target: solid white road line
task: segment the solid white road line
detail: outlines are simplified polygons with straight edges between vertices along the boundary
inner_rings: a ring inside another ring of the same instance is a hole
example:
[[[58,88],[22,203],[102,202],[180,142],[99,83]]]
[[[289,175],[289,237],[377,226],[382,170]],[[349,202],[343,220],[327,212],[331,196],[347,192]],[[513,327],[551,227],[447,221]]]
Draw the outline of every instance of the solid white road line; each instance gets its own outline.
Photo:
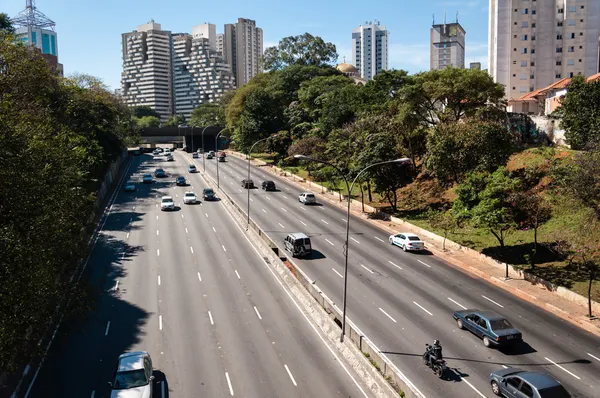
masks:
[[[334,244],[334,243],[325,238],[326,241],[333,246]]]
[[[193,247],[190,247],[191,253],[194,254],[194,252]]]
[[[159,216],[158,218],[158,214],[156,217],[156,220],[158,220]]]
[[[162,319],[162,315],[159,315],[159,330],[162,330],[163,326]]]
[[[234,392],[232,386],[228,373],[229,372],[225,372],[226,377],[229,389],[231,396],[234,396]]]
[[[460,375],[456,370],[452,369],[451,369],[457,376],[477,393],[480,397],[485,398],[487,397],[478,390],[467,380]]]
[[[307,211],[307,210],[304,206],[299,208],[303,209],[301,210]]]
[[[280,223],[278,223],[281,228],[286,228]]]
[[[157,251],[157,256],[160,256],[160,252],[158,248]]]
[[[375,240],[376,239],[380,241],[383,242],[385,241],[379,238],[380,237],[375,236]]]
[[[328,225],[329,223],[326,221],[322,219],[321,220],[321,221]]]
[[[256,306],[254,306],[254,309],[259,319],[262,320],[262,318]]]
[[[109,331],[110,325],[110,321],[108,321],[107,324],[105,331],[105,336],[107,336]]]
[[[381,308],[378,309],[383,313],[395,323],[397,323],[397,321]]]
[[[236,274],[236,276],[239,278],[237,279],[241,279],[241,278],[237,270],[234,270]]]
[[[343,275],[338,272],[338,271],[333,268],[332,269],[339,277],[343,278]]]
[[[360,264],[361,266],[372,274],[374,273],[373,271],[362,264]]]
[[[598,361],[600,361],[600,358],[597,357],[589,353],[587,353],[587,355],[597,360]]]
[[[157,280],[158,280],[158,284],[160,287],[161,283],[161,278],[159,274]]]
[[[420,260],[417,260],[418,262],[430,268],[431,268],[431,266]]]
[[[487,297],[483,295],[482,296],[483,298],[493,303],[502,308],[503,308],[503,305],[500,304]]]
[[[402,270],[402,267],[399,266],[391,261],[388,261],[389,263],[398,268],[401,270]]]
[[[295,386],[297,387],[297,384],[294,378],[287,365],[285,363],[284,366],[288,374],[294,385]]]
[[[224,245],[222,245],[223,250],[226,252],[227,251]]]
[[[282,209],[284,212],[288,212],[287,211],[285,208],[281,207],[281,211]]]
[[[357,240],[351,237],[349,238],[358,244],[359,244],[361,243]]]
[[[197,272],[197,277],[198,275],[199,282],[202,282],[202,280],[200,272]]]
[[[261,209],[264,213],[268,213],[267,212],[264,208],[262,209]]]
[[[214,322],[212,316],[211,311],[208,311],[209,318],[212,326],[213,324],[214,326]]]
[[[214,233],[216,233],[216,230],[213,226],[212,228]]]
[[[427,313],[431,316],[433,316],[433,314],[429,311],[417,303],[418,302],[413,301],[413,303]]]
[[[305,226],[307,226],[307,224],[302,221],[299,220],[299,222],[303,224]]]
[[[452,301],[454,303],[463,309],[465,309],[466,311],[467,307],[466,307],[449,297],[448,296],[448,300]]]
[[[545,359],[553,364],[562,370],[579,380],[581,379],[581,378],[563,367],[550,359],[546,357],[544,357]]]

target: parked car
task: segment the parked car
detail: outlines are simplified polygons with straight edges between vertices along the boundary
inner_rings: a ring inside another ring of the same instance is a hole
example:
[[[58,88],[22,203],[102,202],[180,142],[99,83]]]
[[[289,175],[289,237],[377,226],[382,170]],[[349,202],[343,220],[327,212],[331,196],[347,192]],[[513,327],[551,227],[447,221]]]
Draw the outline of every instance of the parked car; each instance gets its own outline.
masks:
[[[133,183],[131,182],[127,182],[129,183],[125,184],[124,189],[125,192],[132,192],[136,191],[136,185]]]
[[[302,257],[309,256],[312,250],[310,238],[306,234],[299,232],[288,234],[284,240],[284,245],[285,249],[291,253],[293,257]]]
[[[197,197],[195,193],[191,191],[187,191],[184,195],[184,204],[193,204],[197,203]]]
[[[192,164],[188,166],[188,172],[191,173],[196,173],[197,171],[196,166]]]
[[[389,237],[389,243],[396,246],[400,247],[405,251],[421,251],[425,249],[425,245],[423,241],[416,235],[412,233],[407,233],[403,232]]]
[[[275,183],[273,181],[267,180],[269,181],[263,181],[262,184],[262,189],[268,191],[275,191],[276,189]]]
[[[187,184],[185,177],[181,176],[178,176],[176,179],[176,185],[179,186],[186,186]]]
[[[151,183],[153,182],[153,178],[151,174],[144,174],[143,177],[143,183]]]
[[[309,192],[304,192],[299,195],[299,202],[300,202],[306,205],[307,204],[316,204],[316,198],[314,194]]]
[[[253,181],[253,180],[244,179],[243,181],[242,179],[241,186],[244,188],[248,189],[252,189],[255,187]]]
[[[192,157],[196,159],[196,158],[200,157],[199,156],[197,152],[193,152],[192,155]]]
[[[171,196],[163,196],[161,199],[161,209],[162,211],[169,210],[174,210],[175,206],[173,199]]]
[[[203,199],[209,201],[215,200],[216,198],[216,196],[212,188],[204,188],[203,191]]]
[[[159,178],[162,178],[167,176],[165,171],[161,168],[157,168],[155,171],[155,176]]]
[[[493,311],[482,311],[475,309],[467,309],[453,312],[453,317],[456,321],[459,329],[467,329],[483,340],[483,344],[487,347],[497,347],[514,345],[522,342],[522,333],[512,325],[507,319]]]
[[[148,398],[152,397],[153,391],[152,381],[154,380],[152,362],[149,353],[142,351],[130,352],[120,355],[117,364],[113,379],[109,384],[111,387],[111,398],[127,397],[138,398]]]
[[[542,372],[527,371],[516,368],[507,368],[495,371],[490,374],[490,380],[492,391],[495,395],[507,397],[557,398],[570,398],[571,396],[563,386],[555,379],[551,376]]]

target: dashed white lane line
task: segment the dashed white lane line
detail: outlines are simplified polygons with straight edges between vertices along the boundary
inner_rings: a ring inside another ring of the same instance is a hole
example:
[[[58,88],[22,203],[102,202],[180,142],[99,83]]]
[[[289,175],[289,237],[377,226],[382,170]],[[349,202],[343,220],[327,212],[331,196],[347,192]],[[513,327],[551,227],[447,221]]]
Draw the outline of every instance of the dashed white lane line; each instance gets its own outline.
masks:
[[[283,194],[283,198],[287,200],[288,198],[284,195]]]
[[[567,373],[579,380],[581,379],[581,378],[563,367],[552,360],[546,357],[544,357],[547,361],[551,362],[551,363]]]
[[[504,369],[508,369],[509,367],[505,365],[501,365]]]
[[[156,204],[155,207],[158,208],[158,204]]]
[[[257,317],[258,315],[259,320],[262,320],[262,318],[256,306],[254,306],[254,310],[255,310]]]
[[[184,218],[184,216],[185,215],[181,214],[181,218]]]
[[[127,236],[127,240],[129,237],[130,233],[128,231]]]
[[[188,234],[188,230],[186,227],[185,230],[186,234]]]
[[[349,238],[358,244],[359,244],[361,243],[357,240],[351,237]]]
[[[227,251],[224,245],[222,245],[223,250],[226,252]]]
[[[304,207],[300,207],[303,211],[307,211],[307,209],[303,206]]]
[[[334,243],[325,238],[326,241],[333,246],[334,244]]]
[[[280,223],[278,223],[281,228],[286,228]]]
[[[374,274],[374,271],[373,271],[362,264],[360,264],[361,266],[372,274]]]
[[[193,247],[190,246],[191,253],[194,254],[194,252]]]
[[[347,222],[347,219],[346,218],[342,218],[343,223],[344,222]]]
[[[162,315],[159,315],[159,330],[162,330],[163,326],[162,317]]]
[[[212,228],[214,233],[216,233],[216,230],[213,226]]]
[[[402,267],[399,266],[391,261],[388,261],[389,263],[401,270],[402,270]]]
[[[133,206],[133,210],[135,210],[136,206]]]
[[[460,375],[456,370],[452,369],[451,369],[460,379],[460,380],[464,382],[476,392],[480,397],[485,398],[487,397],[478,390],[467,380]]]
[[[418,262],[430,268],[431,268],[431,266],[424,262],[420,260],[417,260]]]
[[[251,201],[253,202],[253,199],[251,197],[250,200]]]
[[[158,282],[158,286],[162,285],[161,284],[161,279],[160,275],[158,275],[157,282]]]
[[[264,208],[260,209],[265,213],[267,213],[267,212]]]
[[[125,256],[125,252],[122,252],[121,260],[123,260]]]
[[[214,325],[213,317],[212,316],[211,311],[208,311],[208,313],[211,325]]]
[[[266,196],[267,201],[268,200],[271,200],[270,197]]]
[[[197,272],[197,277],[198,275],[199,282],[202,282],[202,280],[200,272]]]
[[[297,384],[294,378],[287,365],[285,363],[284,366],[289,376],[292,381],[293,385],[297,387]]]
[[[587,355],[597,360],[598,361],[600,361],[600,358],[597,357],[589,353],[587,353]]]
[[[333,268],[332,269],[339,277],[343,278],[343,275],[338,272],[338,271]]]
[[[225,372],[226,377],[229,389],[231,396],[234,396],[234,392],[232,386],[228,372]]]
[[[468,308],[466,307],[449,297],[448,296],[448,300],[452,301],[453,303],[466,310]]]
[[[431,316],[433,316],[433,314],[429,311],[419,304],[417,302],[413,301],[413,303],[427,313]]]
[[[120,280],[116,280],[115,286],[113,288],[114,291],[118,291],[119,281]]]
[[[243,192],[241,188],[239,188],[237,189],[241,192]]]
[[[158,220],[159,216],[158,218],[158,214],[156,217],[156,220]]]
[[[107,324],[105,331],[105,336],[107,336],[109,331],[110,325],[110,321],[108,321]]]
[[[231,182],[230,180],[230,184],[233,184],[232,180]]]
[[[299,220],[299,222],[303,224],[305,226],[307,226],[307,224],[302,221]]]
[[[281,210],[285,211],[283,212],[288,212],[285,208],[281,207]]]
[[[375,236],[375,240],[376,239],[380,241],[383,242],[385,241],[379,238],[380,237]]]
[[[238,279],[242,279],[241,278],[237,270],[234,270],[236,275],[238,278]]]
[[[159,230],[157,230],[156,233],[157,237],[159,234]]]
[[[286,187],[286,190],[290,191],[289,190],[291,189]]]
[[[157,251],[157,256],[160,256],[160,252],[158,248]]]
[[[395,323],[396,323],[398,322],[385,311],[381,308],[378,309],[389,318]]]
[[[482,296],[483,298],[489,301],[502,308],[504,308],[503,305],[502,305],[487,297],[483,295]]]
[[[326,221],[322,219],[321,220],[322,222],[328,225],[329,223]]]
[[[205,215],[208,219],[208,214],[206,213],[205,214]]]

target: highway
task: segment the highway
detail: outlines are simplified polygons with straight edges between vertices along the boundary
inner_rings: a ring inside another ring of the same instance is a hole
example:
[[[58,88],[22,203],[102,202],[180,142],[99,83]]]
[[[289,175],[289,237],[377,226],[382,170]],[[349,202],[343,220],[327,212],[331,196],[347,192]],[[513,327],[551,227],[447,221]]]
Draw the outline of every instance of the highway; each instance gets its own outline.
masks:
[[[293,297],[274,275],[219,201],[188,205],[182,204],[184,191],[192,190],[199,196],[207,185],[199,173],[187,173],[188,156],[178,151],[173,162],[146,154],[133,158],[125,180],[136,182],[137,192],[125,192],[119,187],[87,266],[92,284],[99,287],[102,293],[88,319],[62,326],[28,397],[108,397],[117,356],[126,351],[146,350],[152,355],[155,379],[154,397],[371,397],[370,393],[354,373],[325,342],[325,337],[309,322]],[[168,175],[149,184],[141,184],[142,173],[153,173],[156,167],[163,167]],[[160,197],[170,195],[175,199],[176,211],[160,212]],[[189,187],[175,186],[175,176],[185,175]]]
[[[560,381],[574,397],[600,397],[600,339],[538,307],[478,278],[466,274],[434,255],[406,253],[388,243],[388,234],[364,220],[353,216],[351,222],[348,294],[348,314],[351,320],[395,363],[426,397],[493,397],[489,383],[489,373],[503,367],[516,367],[547,372]],[[312,258],[293,260],[340,308],[342,303],[344,264],[343,247],[345,236],[346,212],[326,203],[315,206],[304,206],[298,202],[299,188],[258,167],[252,167],[251,177],[258,188],[251,190],[250,217],[283,249],[283,239],[289,232],[305,232],[311,237],[314,253]],[[506,317],[523,333],[525,344],[517,350],[487,349],[478,338],[467,331],[458,329],[452,315],[454,310],[473,308],[493,310]],[[228,155],[227,161],[219,164],[220,186],[245,209],[248,192],[241,187],[241,180],[247,178],[247,161]],[[420,361],[426,344],[437,338],[441,340],[445,359],[452,370],[445,380],[439,379]],[[263,180],[273,180],[280,189],[276,192],[265,192],[259,188]],[[206,160],[207,173],[216,179],[216,161]],[[202,159],[195,159],[197,167],[202,170]]]

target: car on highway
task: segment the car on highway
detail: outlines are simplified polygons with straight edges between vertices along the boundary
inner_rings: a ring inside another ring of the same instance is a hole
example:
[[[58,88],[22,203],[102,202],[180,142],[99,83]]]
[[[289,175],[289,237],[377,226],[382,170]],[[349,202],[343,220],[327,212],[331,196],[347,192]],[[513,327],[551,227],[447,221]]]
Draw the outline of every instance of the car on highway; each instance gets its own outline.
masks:
[[[467,329],[483,340],[483,344],[487,347],[502,347],[515,345],[522,342],[522,333],[511,324],[506,318],[495,312],[490,310],[483,311],[475,309],[458,310],[453,313],[453,317],[457,323],[459,329]]]
[[[162,211],[169,210],[173,210],[175,209],[175,205],[172,197],[170,196],[163,196],[161,199],[161,209]]]
[[[160,153],[163,153],[164,151],[165,150],[161,147],[159,147],[155,149]]]
[[[421,251],[425,250],[425,244],[416,234],[403,232],[398,234],[392,235],[389,238],[389,244],[397,246],[401,248],[405,251]]]
[[[268,191],[276,191],[276,187],[274,182],[270,180],[266,180],[268,181],[263,181],[261,185],[263,190]]]
[[[148,398],[152,397],[153,391],[153,382],[154,378],[151,358],[148,352],[142,351],[124,353],[119,356],[115,372],[112,381],[108,383],[111,387],[111,398]]]
[[[193,152],[192,155],[193,158],[198,158],[199,156],[197,152]]]
[[[186,186],[187,184],[185,177],[181,176],[178,176],[176,179],[176,185],[179,186]]]
[[[305,234],[301,232],[297,232],[288,234],[284,240],[284,245],[285,249],[292,254],[292,257],[305,257],[310,255],[312,250],[310,238]]]
[[[255,187],[254,184],[253,180],[249,179],[243,179],[241,183],[242,188],[248,189],[252,189]]]
[[[159,178],[162,178],[167,176],[165,171],[161,168],[157,168],[155,171],[155,176]]]
[[[547,374],[535,371],[527,371],[517,368],[498,369],[490,374],[490,380],[492,391],[496,396],[513,397],[550,398],[570,398],[571,396],[558,380]]]
[[[216,196],[214,190],[211,188],[204,188],[203,191],[203,199],[209,201],[216,200]]]
[[[225,162],[226,159],[224,155],[220,155],[218,158],[218,162]]]
[[[142,179],[143,183],[151,183],[153,182],[153,178],[151,174],[144,174]]]
[[[164,153],[167,154],[171,153],[173,151],[169,148],[165,148],[167,149],[164,149]]]
[[[209,152],[206,156],[207,159],[213,159],[214,155],[213,153]]]
[[[156,149],[151,153],[155,156],[159,156],[161,153],[157,150]]]
[[[196,173],[197,171],[197,170],[196,166],[192,164],[188,166],[188,172],[191,173]]]
[[[197,202],[197,197],[195,193],[191,191],[187,191],[184,195],[184,204],[196,204]]]
[[[309,204],[316,204],[316,198],[314,194],[310,192],[304,192],[299,195],[299,202],[300,202],[306,205]]]
[[[172,155],[170,154],[169,153],[166,157],[166,160],[169,161],[174,161],[174,159]]]
[[[129,182],[125,184],[124,189],[125,192],[132,192],[136,191],[136,185],[134,183],[130,182]]]

